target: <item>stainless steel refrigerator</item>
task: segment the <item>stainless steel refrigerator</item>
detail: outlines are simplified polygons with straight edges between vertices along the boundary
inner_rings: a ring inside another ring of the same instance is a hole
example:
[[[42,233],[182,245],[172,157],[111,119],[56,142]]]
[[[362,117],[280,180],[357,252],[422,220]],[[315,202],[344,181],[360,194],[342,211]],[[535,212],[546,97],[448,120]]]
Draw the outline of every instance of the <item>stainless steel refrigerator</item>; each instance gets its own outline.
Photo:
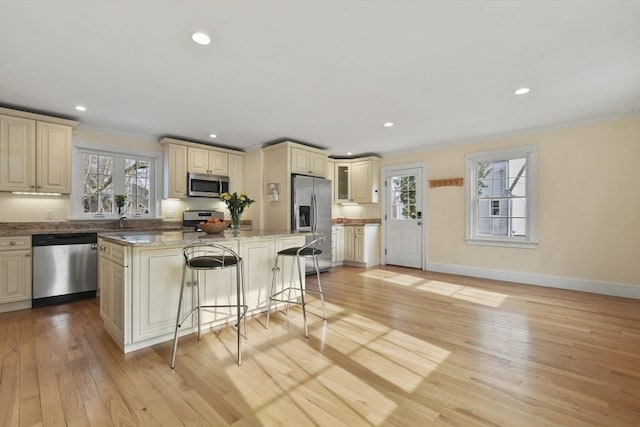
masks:
[[[313,233],[306,238],[308,243],[320,235],[325,235],[326,239],[320,247],[323,252],[318,258],[320,271],[325,271],[330,269],[332,265],[331,256],[331,181],[326,179],[301,175],[292,175],[292,231],[304,231]],[[306,267],[307,274],[315,272],[312,260],[307,260]]]

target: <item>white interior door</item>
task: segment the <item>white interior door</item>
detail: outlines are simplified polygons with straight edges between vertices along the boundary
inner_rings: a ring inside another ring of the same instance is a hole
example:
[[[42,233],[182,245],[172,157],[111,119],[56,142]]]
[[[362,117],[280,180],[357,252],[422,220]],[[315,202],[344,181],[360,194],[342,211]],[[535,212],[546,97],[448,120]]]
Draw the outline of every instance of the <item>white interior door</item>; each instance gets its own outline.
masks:
[[[423,183],[422,179],[423,171],[421,167],[409,168],[386,171],[385,219],[386,253],[386,263],[396,265],[417,268],[422,268],[423,262],[424,223],[423,218]]]

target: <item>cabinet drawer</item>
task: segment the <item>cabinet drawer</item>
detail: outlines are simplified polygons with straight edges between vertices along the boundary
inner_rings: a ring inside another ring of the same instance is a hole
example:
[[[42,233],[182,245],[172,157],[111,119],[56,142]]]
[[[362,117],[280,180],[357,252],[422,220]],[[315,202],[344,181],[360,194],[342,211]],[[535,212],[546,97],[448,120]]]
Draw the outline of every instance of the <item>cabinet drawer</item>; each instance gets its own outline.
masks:
[[[120,264],[124,264],[125,252],[125,246],[121,245],[114,244],[100,239],[98,242],[98,248],[100,255],[112,260]]]
[[[31,238],[28,236],[13,236],[11,237],[0,237],[0,250],[31,249]]]

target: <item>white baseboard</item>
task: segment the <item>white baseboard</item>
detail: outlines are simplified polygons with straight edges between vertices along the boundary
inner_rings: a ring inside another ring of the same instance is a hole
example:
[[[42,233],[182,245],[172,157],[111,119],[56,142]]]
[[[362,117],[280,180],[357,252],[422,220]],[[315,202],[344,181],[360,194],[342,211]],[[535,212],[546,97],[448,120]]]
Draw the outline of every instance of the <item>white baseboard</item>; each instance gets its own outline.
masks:
[[[32,306],[32,301],[30,298],[29,300],[0,304],[0,313],[25,309],[30,309]]]
[[[510,271],[495,269],[491,269],[452,264],[436,263],[428,263],[426,269],[429,271],[454,274],[505,281],[548,287],[594,293],[636,299],[640,299],[640,285],[625,284],[596,281],[576,278],[547,275],[534,273]]]

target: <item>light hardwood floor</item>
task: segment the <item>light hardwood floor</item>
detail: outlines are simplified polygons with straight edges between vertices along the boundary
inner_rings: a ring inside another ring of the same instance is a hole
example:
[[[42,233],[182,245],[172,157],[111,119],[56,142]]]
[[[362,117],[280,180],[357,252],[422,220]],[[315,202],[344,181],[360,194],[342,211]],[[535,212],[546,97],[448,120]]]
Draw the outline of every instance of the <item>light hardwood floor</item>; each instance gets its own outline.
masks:
[[[0,314],[0,420],[3,426],[134,426],[225,425],[242,426],[425,426],[429,425],[482,426],[640,426],[640,301],[389,267],[360,268],[342,267],[322,275],[329,317],[327,322],[311,314],[308,340],[304,339],[300,310],[272,315],[270,329],[264,330],[264,314],[249,320],[249,339],[244,347],[242,367],[235,364],[233,327],[226,327],[205,333],[200,343],[191,335],[180,340],[176,370],[170,370],[171,341],[124,355],[103,331],[96,300],[17,312]],[[319,313],[319,301],[313,298],[309,311]]]

